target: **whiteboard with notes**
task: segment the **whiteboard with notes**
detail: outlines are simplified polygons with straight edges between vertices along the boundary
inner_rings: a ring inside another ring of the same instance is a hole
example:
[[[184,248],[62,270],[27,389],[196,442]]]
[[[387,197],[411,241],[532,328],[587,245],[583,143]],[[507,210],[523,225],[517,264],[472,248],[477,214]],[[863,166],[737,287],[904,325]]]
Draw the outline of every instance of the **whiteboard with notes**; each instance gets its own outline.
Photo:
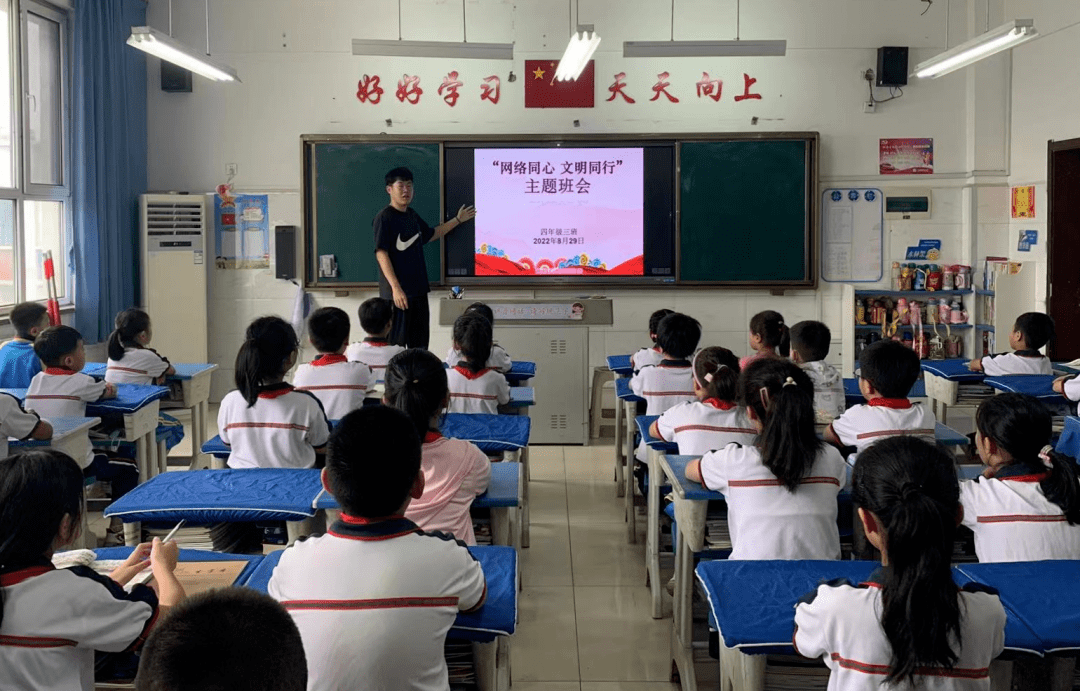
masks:
[[[831,188],[824,190],[822,198],[822,237],[821,256],[823,280],[831,282],[877,282],[883,278],[883,228],[884,196],[881,190],[876,188]]]

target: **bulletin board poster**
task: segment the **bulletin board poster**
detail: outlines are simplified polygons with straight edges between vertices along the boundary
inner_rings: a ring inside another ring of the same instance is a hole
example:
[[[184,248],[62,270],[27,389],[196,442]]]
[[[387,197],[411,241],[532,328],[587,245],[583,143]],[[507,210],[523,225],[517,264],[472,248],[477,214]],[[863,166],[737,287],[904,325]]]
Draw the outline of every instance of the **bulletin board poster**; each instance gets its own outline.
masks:
[[[214,198],[215,204],[215,246],[216,266],[220,269],[265,269],[270,267],[268,195],[224,195],[216,194]]]
[[[1035,219],[1035,190],[1034,186],[1020,186],[1011,188],[1011,217],[1014,219]]]
[[[879,139],[879,170],[881,175],[917,175],[934,174],[934,147],[932,138],[906,138],[902,139]]]

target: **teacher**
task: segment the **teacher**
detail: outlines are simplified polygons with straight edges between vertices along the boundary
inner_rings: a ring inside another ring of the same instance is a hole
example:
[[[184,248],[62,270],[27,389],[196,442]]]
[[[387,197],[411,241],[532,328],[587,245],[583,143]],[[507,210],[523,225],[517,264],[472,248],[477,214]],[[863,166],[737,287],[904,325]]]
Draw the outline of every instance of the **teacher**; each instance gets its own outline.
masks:
[[[393,324],[388,338],[392,344],[413,348],[429,348],[429,312],[428,299],[429,287],[423,245],[441,238],[459,225],[475,217],[475,207],[463,205],[454,217],[432,229],[410,206],[414,193],[413,173],[407,168],[400,167],[389,171],[385,176],[386,190],[390,198],[389,205],[377,214],[373,221],[376,257],[380,270],[380,297],[393,300],[394,306]]]

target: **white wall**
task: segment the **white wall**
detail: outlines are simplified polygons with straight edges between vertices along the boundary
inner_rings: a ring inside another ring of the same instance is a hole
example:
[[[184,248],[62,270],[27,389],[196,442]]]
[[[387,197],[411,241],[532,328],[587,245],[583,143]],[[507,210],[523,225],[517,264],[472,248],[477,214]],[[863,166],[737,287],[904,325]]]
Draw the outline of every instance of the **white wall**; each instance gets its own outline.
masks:
[[[299,225],[299,135],[307,133],[472,134],[820,131],[822,186],[929,186],[934,188],[934,217],[929,223],[888,223],[886,266],[922,237],[942,238],[946,260],[972,264],[979,242],[991,243],[1000,233],[989,227],[991,209],[1000,212],[974,185],[1002,184],[1007,160],[1008,60],[1000,60],[968,73],[908,86],[902,99],[879,106],[876,115],[861,112],[868,91],[860,72],[874,66],[877,46],[910,45],[912,65],[966,39],[980,19],[968,0],[938,0],[921,17],[922,3],[891,0],[761,0],[741,4],[741,38],[787,38],[787,58],[631,60],[621,57],[622,40],[662,40],[671,36],[671,4],[660,0],[581,0],[580,21],[594,24],[604,40],[596,57],[596,108],[566,110],[523,109],[524,59],[559,59],[569,31],[567,4],[551,0],[466,0],[469,41],[515,42],[515,63],[355,57],[351,53],[351,38],[398,38],[397,4],[372,0],[212,0],[210,36],[214,55],[237,68],[243,83],[218,85],[196,77],[194,94],[161,93],[157,60],[149,60],[150,188],[206,192],[224,181],[227,163],[238,164],[237,191],[272,192],[271,222]],[[747,353],[746,324],[756,310],[778,308],[790,323],[813,317],[831,325],[838,352],[841,326],[840,287],[824,284],[817,291],[793,291],[778,299],[763,291],[666,289],[602,291],[615,299],[615,326],[592,330],[590,361],[602,365],[603,355],[642,346],[648,313],[661,306],[687,311],[705,324],[705,340]],[[290,315],[294,288],[265,271],[212,270],[212,358],[224,364],[219,390],[226,385],[241,332],[250,318],[268,312]],[[878,137],[934,137],[937,175],[911,181],[877,176]],[[735,0],[675,0],[674,38],[735,38]],[[421,40],[462,40],[460,4],[449,0],[402,0],[403,37]],[[202,1],[174,0],[174,35],[193,45],[205,45]],[[401,73],[420,74],[424,94],[418,106],[402,105],[393,96],[393,84]],[[378,107],[360,103],[355,96],[357,79],[363,74],[379,74],[387,91]],[[434,92],[450,69],[461,72],[465,96],[451,109]],[[695,98],[694,85],[704,71],[726,82],[721,102]],[[478,101],[479,78],[495,73],[504,78],[499,106]],[[605,101],[614,72],[625,71],[635,105]],[[648,102],[658,71],[671,72],[672,91],[682,103]],[[336,304],[352,312],[371,292],[356,291],[344,298],[319,293],[318,304]],[[744,72],[755,77],[763,100],[734,103]],[[154,27],[167,28],[166,0],[151,0],[149,18]],[[533,296],[532,291],[469,290],[469,297]],[[436,330],[432,348],[446,340],[446,332]],[[512,66],[519,79],[512,84],[505,79]]]

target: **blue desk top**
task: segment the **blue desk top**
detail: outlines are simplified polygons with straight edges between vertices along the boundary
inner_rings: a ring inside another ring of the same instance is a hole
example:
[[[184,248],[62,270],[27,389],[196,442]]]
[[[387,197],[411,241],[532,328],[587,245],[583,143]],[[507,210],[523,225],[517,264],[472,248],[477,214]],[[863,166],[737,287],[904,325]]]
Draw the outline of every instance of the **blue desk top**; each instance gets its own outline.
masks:
[[[17,447],[23,449],[34,447],[46,447],[51,445],[55,440],[60,439],[70,434],[79,427],[83,427],[89,422],[91,427],[101,421],[98,417],[55,417],[45,419],[53,426],[53,438],[48,440],[37,440],[33,439],[19,440],[12,438],[8,438],[8,444],[11,449]]]
[[[510,400],[508,406],[516,408],[521,408],[535,405],[535,391],[534,387],[528,386],[521,386],[510,388]]]
[[[943,360],[922,360],[921,365],[922,370],[951,381],[968,383],[981,381],[985,378],[984,374],[971,371],[968,367],[969,359],[954,358]]]
[[[1080,418],[1073,416],[1067,416],[1064,421],[1064,428],[1056,446],[1056,450],[1075,459],[1080,458]]]
[[[511,635],[516,628],[517,612],[517,554],[513,547],[492,546],[468,547],[470,552],[481,564],[487,583],[488,589],[486,603],[479,611],[469,614],[459,614],[448,635],[450,638],[480,641],[490,641],[499,636]],[[270,578],[284,551],[280,550],[269,554],[259,562],[254,572],[244,584],[248,587],[263,592],[267,591]]]
[[[471,505],[475,508],[510,508],[520,506],[521,502],[520,471],[520,464],[508,462],[496,462],[491,464],[491,478],[489,486],[486,492],[475,499]],[[322,510],[340,508],[334,497],[325,491],[321,491],[314,501],[315,508]]]
[[[997,390],[1020,393],[1028,395],[1051,403],[1056,402],[1065,403],[1069,402],[1064,396],[1053,391],[1052,382],[1056,377],[1052,375],[1009,375],[1003,376],[986,377],[983,383]]]
[[[167,387],[148,385],[121,384],[117,386],[117,397],[96,402],[87,403],[86,408],[87,414],[91,416],[103,416],[111,414],[129,414],[137,411],[154,401],[166,398],[170,392]],[[11,394],[23,402],[26,397],[27,389],[0,389],[0,391]]]
[[[505,374],[508,381],[512,383],[517,383],[526,381],[536,376],[537,368],[535,362],[523,361],[515,361],[512,361],[511,371]]]
[[[610,355],[606,357],[607,367],[621,377],[629,376],[633,373],[633,369],[631,361],[631,355]]]
[[[217,369],[219,365],[207,363],[178,363],[172,365],[176,372],[167,378],[171,380],[189,380],[200,374]],[[84,373],[99,379],[104,378],[107,368],[107,363],[87,363],[81,371]]]
[[[675,476],[674,478],[669,477],[668,481],[672,483],[673,487],[681,488],[681,496],[689,501],[705,501],[724,500],[724,495],[719,492],[709,490],[702,485],[686,478],[685,473],[686,467],[690,462],[701,458],[696,456],[666,455],[665,457],[668,465]]]
[[[649,447],[665,453],[678,453],[678,445],[674,442],[667,441],[653,437],[649,434],[649,430],[653,422],[657,421],[660,416],[652,416],[642,415],[636,417],[635,421],[640,435],[645,442]]]
[[[938,442],[946,446],[963,446],[969,444],[971,440],[957,431],[940,422],[936,422],[935,437]]]
[[[636,402],[645,400],[645,399],[634,394],[630,388],[630,378],[619,378],[615,380],[616,396],[623,401]]]
[[[245,561],[249,563],[240,574],[234,584],[238,586],[245,585],[254,573],[257,567],[263,560],[263,555],[248,555],[197,550],[179,549],[179,562],[240,561]],[[134,547],[123,547],[101,548],[93,550],[99,559],[106,560],[118,560],[125,559],[130,555]]]

